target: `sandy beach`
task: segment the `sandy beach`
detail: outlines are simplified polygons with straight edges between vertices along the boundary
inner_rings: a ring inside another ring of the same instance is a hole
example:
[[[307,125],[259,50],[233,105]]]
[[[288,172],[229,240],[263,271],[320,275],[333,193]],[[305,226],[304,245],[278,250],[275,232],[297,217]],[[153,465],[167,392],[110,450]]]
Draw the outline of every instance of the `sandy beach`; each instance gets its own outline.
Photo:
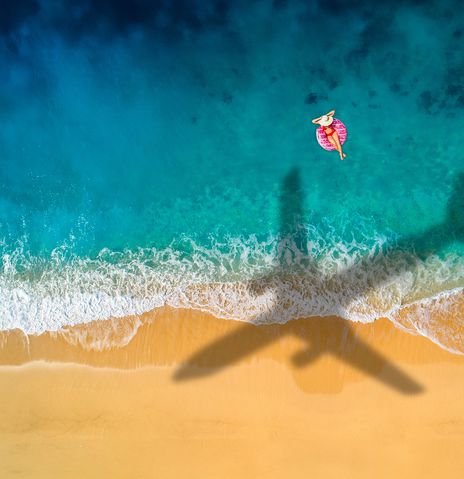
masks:
[[[137,317],[79,326],[62,334],[47,334],[26,338],[18,331],[2,333],[0,361],[0,476],[7,478],[84,478],[124,478],[309,477],[460,477],[464,462],[460,453],[464,439],[464,357],[446,352],[425,338],[409,335],[382,319],[370,325],[352,324],[337,318],[317,318],[293,321],[284,325],[257,326],[218,319],[199,312],[165,308]]]

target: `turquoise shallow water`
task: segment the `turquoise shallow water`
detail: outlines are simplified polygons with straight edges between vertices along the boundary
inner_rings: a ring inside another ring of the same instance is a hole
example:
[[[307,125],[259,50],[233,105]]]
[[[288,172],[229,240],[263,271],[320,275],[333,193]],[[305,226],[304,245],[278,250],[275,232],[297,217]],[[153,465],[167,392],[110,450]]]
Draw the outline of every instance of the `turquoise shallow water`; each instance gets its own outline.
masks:
[[[292,308],[274,310],[268,321],[284,321],[299,315],[340,314],[348,319],[367,321],[405,305],[464,287],[461,184],[464,87],[463,13],[449,2],[366,4],[336,1],[329,13],[322,2],[218,2],[149,4],[137,1],[131,10],[122,3],[79,2],[61,6],[43,0],[9,13],[11,21],[2,26],[1,59],[5,77],[1,92],[2,127],[0,137],[1,328],[37,332],[79,322],[141,312],[163,304],[201,308],[225,317],[249,320],[261,317],[274,299],[247,296],[247,283],[274,273],[304,276],[297,299],[294,278],[272,287],[287,291]],[[345,162],[318,146],[311,119],[333,108],[348,128]],[[317,264],[318,275],[308,273]],[[388,273],[378,281],[380,270]]]

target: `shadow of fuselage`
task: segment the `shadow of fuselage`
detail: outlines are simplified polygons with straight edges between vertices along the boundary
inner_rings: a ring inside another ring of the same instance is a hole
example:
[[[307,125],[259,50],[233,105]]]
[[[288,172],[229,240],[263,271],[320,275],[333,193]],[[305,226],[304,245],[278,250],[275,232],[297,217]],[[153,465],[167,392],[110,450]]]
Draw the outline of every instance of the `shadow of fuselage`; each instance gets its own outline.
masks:
[[[291,324],[273,326],[268,324],[276,320],[272,311],[255,318],[255,324],[245,324],[232,333],[214,342],[192,356],[173,374],[176,381],[191,379],[212,374],[265,347],[280,337],[290,334],[297,334],[310,346],[295,354],[292,359],[294,366],[298,368],[308,365],[324,354],[332,355],[404,394],[416,394],[424,390],[422,386],[357,336],[348,321],[335,317],[328,317],[317,320],[317,329],[308,326],[306,331],[296,333]],[[453,192],[449,199],[445,221],[419,234],[407,237],[393,245],[387,245],[387,253],[372,257],[364,257],[351,267],[337,274],[337,281],[347,283],[360,274],[375,267],[375,279],[356,291],[359,296],[368,288],[376,287],[394,279],[405,271],[414,271],[421,261],[447,244],[464,237],[464,174],[459,174],[455,181]],[[294,168],[287,174],[282,183],[280,205],[280,232],[283,243],[290,234],[298,249],[305,254],[308,242],[303,229],[297,227],[303,217],[303,194],[298,170]],[[250,282],[249,287],[254,294],[258,295],[264,292],[272,276],[290,274],[288,261],[280,254],[273,269],[267,276]],[[283,289],[276,288],[274,303],[278,305],[289,300]],[[306,269],[312,272],[311,279],[318,272],[317,263],[310,261]],[[321,272],[318,280],[321,284],[326,280]]]

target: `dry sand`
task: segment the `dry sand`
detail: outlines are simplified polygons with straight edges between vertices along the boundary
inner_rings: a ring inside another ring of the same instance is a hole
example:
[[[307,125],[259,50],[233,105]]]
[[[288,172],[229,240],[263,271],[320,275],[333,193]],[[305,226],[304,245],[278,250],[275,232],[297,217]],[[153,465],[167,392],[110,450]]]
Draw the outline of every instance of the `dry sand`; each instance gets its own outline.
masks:
[[[327,478],[395,478],[462,477],[464,468],[464,357],[448,353],[426,339],[404,333],[383,319],[369,325],[354,324],[335,318],[321,318],[260,327],[215,318],[198,312],[165,308],[136,318],[95,323],[72,329],[60,335],[47,334],[26,338],[17,330],[0,336],[0,478]],[[118,347],[98,351],[87,348],[109,345],[108,330]]]

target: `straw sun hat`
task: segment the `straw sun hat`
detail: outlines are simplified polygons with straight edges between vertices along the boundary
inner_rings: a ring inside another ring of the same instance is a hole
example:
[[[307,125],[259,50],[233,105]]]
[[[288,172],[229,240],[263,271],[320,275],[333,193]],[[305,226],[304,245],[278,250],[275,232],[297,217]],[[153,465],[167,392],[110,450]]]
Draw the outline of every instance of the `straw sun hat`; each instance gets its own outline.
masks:
[[[325,115],[321,116],[319,121],[318,123],[322,126],[327,126],[331,125],[333,121],[333,117],[328,115]]]

